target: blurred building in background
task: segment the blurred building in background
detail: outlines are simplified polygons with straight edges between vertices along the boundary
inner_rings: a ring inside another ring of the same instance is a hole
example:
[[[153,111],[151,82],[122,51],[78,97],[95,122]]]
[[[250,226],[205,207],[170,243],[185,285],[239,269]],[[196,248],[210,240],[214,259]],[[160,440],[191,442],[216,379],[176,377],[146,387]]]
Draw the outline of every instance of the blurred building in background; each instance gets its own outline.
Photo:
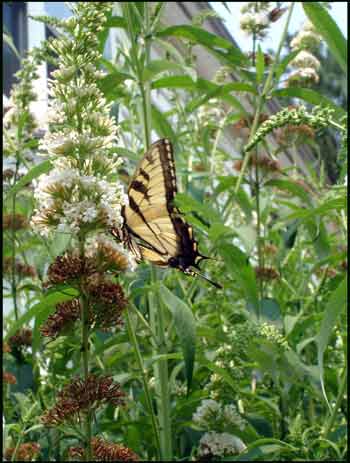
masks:
[[[63,2],[3,2],[3,21],[4,29],[12,38],[15,46],[22,56],[27,49],[37,46],[44,40],[56,34],[54,30],[40,22],[33,20],[30,16],[47,15],[63,18],[70,16],[70,12]],[[191,24],[194,17],[206,10],[211,10],[210,4],[206,2],[166,2],[163,18],[165,26],[185,24]],[[39,71],[40,78],[35,82],[34,87],[38,94],[38,100],[32,109],[39,120],[45,125],[46,113],[48,100],[47,83],[48,76],[52,70],[49,64],[42,64]],[[302,147],[292,154],[286,149],[279,154],[280,163],[285,167],[295,165],[307,176],[307,165],[317,167],[317,161],[308,147]],[[19,60],[6,42],[3,42],[3,91],[5,101],[9,94],[14,79],[14,74],[19,67]],[[197,71],[199,76],[209,80],[213,78],[220,65],[219,61],[211,54],[202,47],[196,45],[195,52],[197,59]],[[203,22],[203,27],[210,32],[223,37],[237,46],[233,36],[225,27],[221,20],[215,17],[209,17]],[[110,58],[115,55],[116,47],[121,45],[126,39],[123,29],[112,29],[105,49],[105,58]],[[237,142],[237,133],[232,125],[232,129],[226,129],[220,143],[228,153],[236,152],[235,158],[239,157],[239,150],[241,145]],[[161,110],[166,111],[170,107],[165,90],[160,89],[152,92],[154,103]],[[247,111],[253,113],[253,108],[246,94],[235,94]],[[282,108],[276,101],[269,100],[267,107],[270,114],[277,112]],[[185,52],[181,43],[173,41],[181,52]],[[157,50],[152,49],[153,58],[157,58]],[[232,73],[231,78],[233,82],[239,78]],[[271,138],[270,143],[276,146],[276,142]]]

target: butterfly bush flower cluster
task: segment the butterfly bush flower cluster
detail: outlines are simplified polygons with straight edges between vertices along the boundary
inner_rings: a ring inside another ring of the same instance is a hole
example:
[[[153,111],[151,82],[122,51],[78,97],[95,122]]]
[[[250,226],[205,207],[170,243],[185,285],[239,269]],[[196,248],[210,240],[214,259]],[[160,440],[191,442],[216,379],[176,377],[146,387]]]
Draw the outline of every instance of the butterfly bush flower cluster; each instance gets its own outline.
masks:
[[[219,457],[229,456],[238,454],[242,452],[246,449],[246,446],[242,440],[236,436],[225,432],[221,433],[218,433],[214,431],[211,431],[204,434],[201,438],[199,442],[198,455],[201,459],[205,459]]]
[[[32,151],[27,142],[32,138],[37,125],[34,115],[30,110],[30,104],[37,100],[37,96],[33,89],[33,81],[38,78],[37,69],[39,63],[41,59],[41,53],[39,49],[35,48],[21,61],[21,68],[15,75],[17,82],[12,88],[8,102],[5,109],[3,120],[3,152],[5,157],[9,157],[11,163],[15,164],[16,158],[16,153],[20,152],[22,156],[28,160],[32,160]],[[5,180],[9,180],[16,181],[15,172],[11,169],[7,168],[4,174]]]
[[[244,443],[235,435],[225,432],[230,429],[235,429],[244,430],[246,423],[244,419],[239,414],[234,404],[223,405],[222,403],[212,399],[204,399],[193,415],[192,420],[195,425],[200,429],[207,430],[200,440],[198,451],[198,456],[212,456],[210,457],[232,455],[242,452],[246,447]]]
[[[245,2],[241,8],[240,29],[249,36],[253,36],[257,39],[262,39],[267,36],[270,25],[279,19],[285,11],[285,8],[280,8],[276,3],[278,2]]]
[[[47,174],[41,175],[37,181],[34,195],[37,203],[37,207],[31,223],[43,236],[48,236],[53,229],[75,235],[86,235],[89,231],[121,226],[123,221],[121,213],[122,206],[127,203],[127,197],[121,185],[113,176],[122,161],[116,157],[114,149],[117,138],[117,127],[109,114],[111,105],[107,103],[96,83],[104,75],[95,67],[101,55],[98,49],[99,45],[97,33],[102,30],[107,12],[112,6],[108,3],[81,2],[69,5],[75,15],[65,20],[54,20],[55,27],[65,32],[59,38],[51,40],[48,45],[49,50],[59,57],[57,63],[58,69],[53,72],[49,84],[49,92],[52,97],[49,110],[50,131],[47,132],[40,145],[41,153],[51,158],[52,170]]]
[[[290,43],[292,51],[300,50],[296,57],[292,60],[290,64],[295,70],[289,76],[287,82],[287,86],[291,87],[294,86],[299,86],[303,87],[307,86],[311,86],[319,82],[319,78],[318,71],[320,67],[320,63],[314,54],[319,49],[321,41],[321,35],[317,33],[316,29],[310,22],[306,22]]]
[[[200,429],[208,429],[223,430],[229,427],[235,427],[242,431],[245,428],[246,422],[239,414],[234,404],[221,405],[223,404],[213,399],[204,399],[193,415],[192,420]]]

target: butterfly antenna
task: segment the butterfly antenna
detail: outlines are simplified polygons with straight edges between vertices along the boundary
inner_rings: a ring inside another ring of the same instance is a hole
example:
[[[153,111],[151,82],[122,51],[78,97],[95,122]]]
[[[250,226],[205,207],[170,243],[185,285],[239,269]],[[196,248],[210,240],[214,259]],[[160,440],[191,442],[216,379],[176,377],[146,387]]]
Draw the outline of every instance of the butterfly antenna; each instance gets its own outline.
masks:
[[[222,285],[211,280],[201,273],[195,270],[192,270],[191,273],[194,276],[199,276],[203,279],[210,283],[214,286],[219,289],[223,289]]]

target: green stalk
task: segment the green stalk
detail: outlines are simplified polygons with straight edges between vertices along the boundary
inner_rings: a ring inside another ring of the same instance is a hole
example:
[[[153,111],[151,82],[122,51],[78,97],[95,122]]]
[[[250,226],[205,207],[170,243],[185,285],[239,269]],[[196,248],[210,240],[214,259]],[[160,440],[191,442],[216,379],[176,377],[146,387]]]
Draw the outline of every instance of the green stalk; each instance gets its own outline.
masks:
[[[257,224],[257,240],[258,262],[258,266],[259,268],[263,267],[263,255],[262,251],[261,228],[261,221],[260,198],[260,192],[259,173],[259,169],[257,163],[255,165],[255,194],[256,202]],[[260,318],[261,306],[261,301],[263,297],[263,281],[260,277],[259,282],[259,296],[258,312],[257,316],[259,321]],[[256,151],[256,157],[257,155],[257,149]]]
[[[81,309],[82,331],[82,352],[83,368],[85,381],[89,380],[88,379],[89,373],[89,312],[88,299],[85,293],[85,289],[81,281],[80,288],[80,301]],[[85,426],[85,461],[92,461],[92,450],[91,446],[92,432],[92,415],[91,410],[88,410],[86,415]],[[84,241],[84,237],[80,237],[80,257],[84,263],[85,256]]]
[[[15,319],[17,322],[19,315],[17,300],[16,272],[15,260],[16,262],[16,248],[15,243],[16,239],[14,226],[14,222],[16,210],[16,193],[14,193],[12,199],[12,216],[11,239],[11,249],[12,253],[11,260],[11,290],[14,309]],[[19,166],[19,161],[18,150],[16,153],[16,161],[14,177],[13,181],[13,185],[15,185],[17,181],[17,178]],[[20,128],[17,131],[18,144],[20,144],[21,132]]]
[[[336,401],[336,403],[333,409],[330,417],[327,423],[326,424],[323,434],[325,438],[329,438],[329,434],[331,431],[333,427],[337,414],[339,408],[345,392],[347,383],[347,366],[345,365],[339,389],[338,394]]]
[[[143,34],[145,42],[145,47],[144,62],[140,62],[136,47],[136,38],[133,30],[133,26],[128,2],[124,2],[124,11],[127,19],[129,35],[131,47],[130,54],[133,60],[134,70],[136,72],[142,101],[142,120],[144,132],[144,145],[147,150],[151,142],[151,90],[149,82],[144,82],[143,74],[143,69],[148,66],[150,59],[150,51],[151,45],[149,7],[148,2],[144,2],[144,23]],[[154,371],[157,395],[157,412],[159,423],[159,433],[161,456],[163,460],[172,460],[172,442],[170,410],[168,367],[166,360],[158,360],[154,366]],[[149,294],[148,300],[149,304],[150,323],[151,331],[156,335],[156,340],[153,340],[153,354],[165,353],[165,331],[162,311],[160,305],[156,303],[152,294]],[[156,275],[155,270],[153,267],[151,271],[152,278],[152,282],[156,283]]]
[[[278,64],[281,51],[286,39],[287,34],[291,17],[294,7],[295,2],[291,2],[289,9],[287,18],[286,22],[279,44],[275,57],[275,59],[271,67],[268,75],[262,92],[259,96],[256,110],[255,115],[247,144],[249,144],[254,136],[258,126],[261,113],[264,106],[270,90],[275,70]],[[251,155],[252,150],[244,154],[245,155],[242,167],[235,189],[235,193],[237,194],[240,186]]]
[[[11,458],[11,461],[16,461],[16,459],[17,453],[21,444],[23,437],[23,433],[20,433],[20,434],[17,441],[14,451]]]
[[[151,417],[153,432],[155,437],[156,445],[156,455],[158,461],[160,459],[161,451],[159,432],[157,424],[156,418],[152,404],[152,400],[148,386],[146,375],[141,352],[138,343],[133,324],[132,323],[128,308],[126,312],[127,320],[127,326],[129,337],[133,345],[139,370],[141,374],[142,382],[145,394],[148,411]]]
[[[169,377],[167,360],[159,359],[154,365],[155,384],[160,435],[161,455],[162,459],[168,461],[172,460],[172,438],[171,427],[170,404]],[[163,313],[161,305],[155,303],[154,293],[148,295],[151,326],[156,329],[159,347],[154,346],[154,353],[159,355],[160,354],[167,354],[166,341],[166,337]],[[158,308],[157,313],[155,312],[154,308]]]

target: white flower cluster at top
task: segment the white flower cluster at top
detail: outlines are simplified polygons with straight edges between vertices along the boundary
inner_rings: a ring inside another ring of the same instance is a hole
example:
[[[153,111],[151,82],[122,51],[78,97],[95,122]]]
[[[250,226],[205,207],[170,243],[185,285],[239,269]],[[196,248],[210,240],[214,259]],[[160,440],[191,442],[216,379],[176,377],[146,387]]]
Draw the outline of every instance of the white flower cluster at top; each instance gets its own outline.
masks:
[[[293,39],[290,44],[293,51],[300,50],[300,51],[290,63],[296,70],[288,77],[288,86],[310,86],[319,82],[319,77],[317,72],[320,67],[320,61],[312,54],[319,49],[321,41],[321,36],[317,32],[312,24],[308,20]]]
[[[240,28],[248,35],[254,35],[258,39],[262,39],[267,35],[269,26],[270,24],[269,13],[268,13],[271,8],[271,2],[246,2],[241,9]]]
[[[32,225],[45,237],[54,229],[76,235],[80,233],[120,226],[123,220],[121,214],[122,206],[127,203],[127,196],[123,191],[122,185],[116,181],[116,171],[121,162],[116,156],[114,151],[117,138],[117,127],[110,115],[110,107],[96,83],[104,75],[96,68],[101,55],[99,51],[98,34],[103,28],[107,13],[112,5],[107,2],[78,2],[68,4],[74,15],[66,20],[55,20],[55,27],[61,28],[64,33],[48,43],[48,48],[59,58],[58,69],[53,72],[49,84],[49,91],[52,98],[50,103],[49,114],[50,129],[46,134],[40,145],[41,153],[49,157],[54,168],[47,174],[41,175],[36,183],[35,196],[37,208],[32,219]],[[50,21],[50,17],[41,20]]]
[[[207,455],[220,457],[224,456],[228,456],[238,454],[245,450],[246,446],[242,440],[236,436],[225,432],[223,433],[219,433],[211,431],[204,434],[201,438],[199,442],[199,448],[198,450],[199,456],[203,456]]]
[[[37,96],[33,89],[33,81],[38,77],[37,73],[37,69],[40,59],[38,49],[33,49],[21,62],[21,68],[15,75],[17,81],[12,88],[7,104],[4,108],[3,127],[3,153],[4,157],[16,158],[16,153],[21,153],[22,158],[31,159],[30,154],[30,150],[25,143],[28,139],[33,137],[33,133],[36,128],[36,122],[34,116],[30,110],[30,104],[36,100]]]

